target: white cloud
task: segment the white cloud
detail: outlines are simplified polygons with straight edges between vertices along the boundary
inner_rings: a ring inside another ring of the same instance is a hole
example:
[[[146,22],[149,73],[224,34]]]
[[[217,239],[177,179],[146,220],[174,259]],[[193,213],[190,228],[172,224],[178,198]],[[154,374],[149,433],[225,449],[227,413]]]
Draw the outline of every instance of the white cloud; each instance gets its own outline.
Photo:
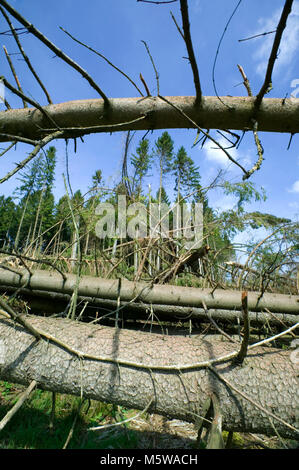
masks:
[[[289,191],[290,192],[299,193],[299,180],[296,180],[298,181],[294,181],[296,182],[294,183]]]
[[[297,0],[293,5],[292,11],[288,19],[286,28],[283,33],[282,39],[280,45],[278,58],[275,65],[275,72],[280,71],[283,67],[292,63],[296,56],[299,46],[299,1]],[[261,38],[256,38],[256,43],[257,49],[253,57],[257,61],[256,72],[264,77],[273,42],[274,33]],[[262,18],[258,20],[259,27],[253,34],[258,34],[265,32],[276,30],[281,14],[281,9],[275,11],[270,18]]]
[[[218,199],[214,202],[211,202],[212,207],[217,210],[225,211],[233,209],[236,206],[237,198],[231,195],[222,195],[220,199]]]
[[[239,168],[231,162],[231,161],[223,151],[213,142],[210,140],[204,145],[203,149],[207,160],[211,161],[217,164],[222,168],[226,168],[230,165],[236,168],[239,172]],[[225,148],[231,157],[236,161],[237,161],[244,166],[247,167],[251,165],[251,158],[246,154],[242,154],[236,147],[228,148],[231,144],[223,137],[220,137],[220,139],[217,139],[218,143],[224,148]]]

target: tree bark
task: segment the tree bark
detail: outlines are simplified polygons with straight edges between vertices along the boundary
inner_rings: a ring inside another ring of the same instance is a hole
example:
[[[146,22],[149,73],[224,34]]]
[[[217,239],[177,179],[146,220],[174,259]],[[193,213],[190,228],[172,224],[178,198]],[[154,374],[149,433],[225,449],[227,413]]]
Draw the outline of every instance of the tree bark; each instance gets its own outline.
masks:
[[[229,359],[220,363],[219,357],[234,351],[236,345],[210,337],[185,337],[177,335],[171,336],[98,326],[62,319],[34,317],[27,316],[26,320],[35,328],[46,332],[58,340],[68,344],[74,350],[68,351],[62,344],[58,345],[51,339],[38,340],[22,327],[7,319],[0,319],[0,379],[27,385],[34,379],[40,388],[57,392],[78,395],[137,409],[143,409],[152,401],[149,411],[169,417],[194,422],[201,413],[207,396],[212,393],[216,394],[220,401],[224,429],[232,431],[274,434],[274,427],[281,436],[298,438],[298,432],[292,428],[298,426],[298,363],[289,351],[265,347],[251,348],[241,367]],[[218,363],[214,362],[212,368],[205,367],[214,358],[218,358]]]
[[[208,314],[215,320],[223,322],[232,322],[236,324],[238,320],[243,324],[244,316],[242,311],[236,310],[211,309],[206,312],[204,308],[189,307],[185,307],[173,305],[152,304],[151,308],[155,316],[155,321],[160,321],[187,322],[191,319],[203,322],[209,322],[209,318]],[[70,295],[47,291],[43,291],[6,287],[0,286],[0,293],[15,293],[17,290],[18,296],[22,296],[30,307],[30,311],[35,314],[51,314],[64,312],[69,304],[71,299]],[[107,310],[116,311],[117,308],[121,308],[119,315],[121,319],[127,320],[131,319],[138,320],[148,320],[150,306],[142,302],[124,302],[115,300],[90,297],[77,297],[78,312],[87,301],[88,307],[84,310],[90,314],[89,306],[94,310],[97,306],[97,310],[98,319],[101,320],[101,315],[106,316]],[[299,323],[299,315],[282,313],[254,312],[248,312],[248,317],[251,325],[261,324],[262,325],[266,323],[279,326],[290,326]]]
[[[104,101],[100,99],[77,100],[50,105],[44,107],[49,117],[62,129],[69,129],[58,138],[70,138],[92,133],[137,130],[183,128],[193,128],[192,123],[179,113],[176,109],[156,96],[145,98],[109,98],[109,106],[104,108]],[[202,128],[209,129],[252,130],[251,118],[254,114],[254,107],[255,97],[235,97],[225,96],[220,98],[212,96],[203,97],[200,105],[195,105],[195,97],[191,96],[166,97],[171,103],[182,111]],[[38,141],[47,134],[54,131],[52,122],[40,110],[33,108],[22,109],[12,109],[0,112],[0,141],[10,141],[14,139],[10,136],[20,136]],[[258,113],[255,117],[258,123],[258,131],[299,133],[299,98],[282,99],[278,98],[264,98]]]
[[[84,296],[123,301],[142,301],[147,303],[182,306],[197,307],[205,306],[210,309],[217,309],[242,310],[241,292],[237,291],[216,289],[217,290],[185,287],[170,285],[153,285],[143,282],[136,283],[123,279],[106,279],[89,276],[82,276],[78,286],[78,296]],[[7,268],[0,268],[0,286],[4,286],[29,288],[36,290],[58,292],[64,294],[72,294],[77,281],[76,275],[68,274],[62,275],[53,271],[37,270],[29,274],[27,270],[11,271]],[[273,313],[281,313],[298,314],[299,306],[299,296],[270,293],[248,292],[248,311],[262,311],[266,308]]]

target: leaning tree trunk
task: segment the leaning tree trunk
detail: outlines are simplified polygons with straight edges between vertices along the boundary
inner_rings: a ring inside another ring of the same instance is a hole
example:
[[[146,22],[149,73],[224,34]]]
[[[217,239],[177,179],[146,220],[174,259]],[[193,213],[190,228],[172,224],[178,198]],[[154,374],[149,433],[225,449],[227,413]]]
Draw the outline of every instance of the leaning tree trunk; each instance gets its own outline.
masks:
[[[197,416],[203,415],[203,407],[208,395],[214,393],[219,397],[224,429],[234,431],[274,434],[274,428],[281,436],[298,438],[298,434],[294,428],[298,422],[298,363],[290,351],[261,347],[250,349],[242,366],[238,365],[230,358],[219,360],[219,358],[228,355],[239,347],[234,344],[210,337],[199,337],[167,336],[92,325],[64,319],[24,317],[35,328],[48,333],[48,338],[37,339],[29,331],[7,319],[0,319],[0,379],[28,385],[34,379],[40,388],[58,392],[78,395],[125,406],[129,408],[144,409],[150,403],[149,411],[169,417],[195,422]]]

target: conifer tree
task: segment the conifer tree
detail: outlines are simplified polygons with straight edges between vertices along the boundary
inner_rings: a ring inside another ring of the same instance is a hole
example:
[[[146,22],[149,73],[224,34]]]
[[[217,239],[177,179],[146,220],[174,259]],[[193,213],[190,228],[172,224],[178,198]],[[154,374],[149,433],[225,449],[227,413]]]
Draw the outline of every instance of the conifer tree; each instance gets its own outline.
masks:
[[[132,181],[133,183],[132,185],[134,194],[135,194],[138,201],[142,192],[142,186],[143,180],[146,175],[151,167],[151,159],[152,157],[149,152],[149,139],[141,139],[137,148],[136,149],[136,155],[133,154],[131,157],[131,164],[134,169],[134,173]]]

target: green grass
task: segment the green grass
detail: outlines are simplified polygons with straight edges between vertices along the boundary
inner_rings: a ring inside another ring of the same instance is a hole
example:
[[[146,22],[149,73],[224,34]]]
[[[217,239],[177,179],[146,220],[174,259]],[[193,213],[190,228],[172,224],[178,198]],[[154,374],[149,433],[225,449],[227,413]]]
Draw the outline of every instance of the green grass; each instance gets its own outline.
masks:
[[[52,406],[52,393],[47,391],[35,390],[28,399],[0,433],[0,449],[57,449],[62,448],[72,427],[80,405],[80,398],[61,394],[56,394],[56,401],[54,427],[50,430],[50,418]],[[87,431],[87,427],[120,421],[126,417],[126,410],[99,402],[85,400],[78,415],[73,434],[68,446],[69,449],[105,449],[110,448],[115,449],[136,448],[138,443],[137,434],[123,425],[97,432]],[[24,388],[0,381],[0,421],[11,408]]]

